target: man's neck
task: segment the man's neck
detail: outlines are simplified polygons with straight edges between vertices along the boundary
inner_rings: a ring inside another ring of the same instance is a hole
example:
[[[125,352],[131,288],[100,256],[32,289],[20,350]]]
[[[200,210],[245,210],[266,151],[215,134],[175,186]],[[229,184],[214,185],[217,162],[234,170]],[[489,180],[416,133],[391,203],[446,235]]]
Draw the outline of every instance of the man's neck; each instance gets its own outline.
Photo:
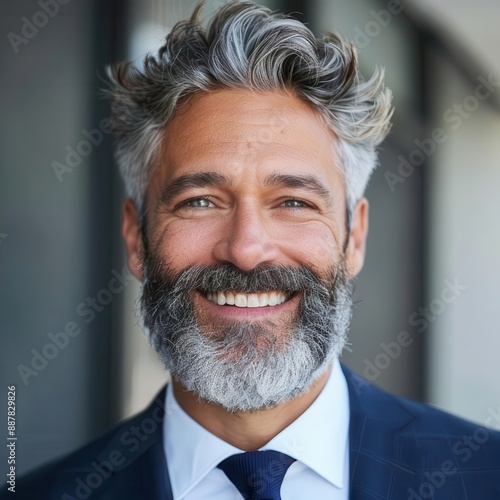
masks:
[[[237,412],[230,412],[218,405],[202,400],[192,391],[187,391],[177,380],[173,379],[173,389],[176,400],[183,410],[198,423],[214,435],[234,446],[245,451],[254,451],[259,449],[267,443],[305,412],[318,396],[325,385],[331,371],[331,365],[324,374],[315,381],[307,392],[291,400],[269,408],[248,412],[241,411]]]

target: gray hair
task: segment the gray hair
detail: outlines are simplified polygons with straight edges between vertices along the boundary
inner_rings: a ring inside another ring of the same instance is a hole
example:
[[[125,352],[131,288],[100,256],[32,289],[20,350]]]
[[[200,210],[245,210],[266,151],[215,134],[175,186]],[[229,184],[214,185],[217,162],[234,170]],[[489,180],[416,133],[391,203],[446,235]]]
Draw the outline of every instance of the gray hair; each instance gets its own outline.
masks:
[[[303,23],[247,1],[231,1],[219,9],[205,28],[198,20],[203,3],[198,4],[190,19],[178,22],[166,38],[165,43],[156,56],[146,55],[142,71],[127,62],[108,67],[106,72],[112,84],[105,92],[112,101],[112,123],[116,139],[115,156],[125,183],[127,195],[133,199],[141,213],[148,183],[154,168],[165,128],[178,106],[190,95],[221,89],[248,89],[265,92],[287,90],[307,102],[322,115],[337,138],[337,150],[340,160],[339,168],[345,179],[348,213],[352,214],[355,204],[363,194],[370,176],[377,164],[376,148],[389,132],[392,112],[390,91],[384,87],[384,72],[377,69],[370,80],[364,81],[359,72],[356,50],[352,44],[331,33],[319,40]]]

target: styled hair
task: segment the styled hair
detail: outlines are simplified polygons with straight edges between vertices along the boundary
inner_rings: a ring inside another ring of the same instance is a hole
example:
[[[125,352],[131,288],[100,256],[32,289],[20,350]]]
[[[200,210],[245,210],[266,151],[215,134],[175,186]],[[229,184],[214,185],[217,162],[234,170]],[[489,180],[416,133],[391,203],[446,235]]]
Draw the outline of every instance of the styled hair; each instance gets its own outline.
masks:
[[[377,69],[370,80],[364,81],[359,72],[356,50],[352,44],[331,33],[319,39],[303,23],[248,1],[231,1],[217,10],[206,27],[201,25],[199,18],[203,3],[198,4],[190,19],[181,21],[175,25],[156,55],[146,55],[142,70],[126,62],[106,68],[111,86],[104,92],[112,101],[112,125],[115,136],[115,157],[124,180],[127,195],[133,199],[141,213],[148,183],[155,165],[165,128],[178,106],[190,95],[222,89],[250,89],[257,92],[288,91],[308,103],[322,115],[337,138],[336,148],[340,161],[339,169],[345,178],[348,214],[352,214],[355,204],[363,194],[370,176],[377,164],[376,148],[389,132],[392,112],[390,91],[384,87],[383,71]]]

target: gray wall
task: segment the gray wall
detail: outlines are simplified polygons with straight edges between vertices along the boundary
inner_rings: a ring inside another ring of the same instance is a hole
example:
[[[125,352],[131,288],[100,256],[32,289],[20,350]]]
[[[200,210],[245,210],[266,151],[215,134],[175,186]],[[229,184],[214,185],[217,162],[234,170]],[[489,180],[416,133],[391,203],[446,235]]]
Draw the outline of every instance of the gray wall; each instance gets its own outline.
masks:
[[[429,395],[432,402],[447,410],[474,420],[479,423],[500,429],[500,366],[498,361],[500,350],[500,328],[498,320],[498,311],[500,272],[500,198],[498,194],[500,183],[500,86],[483,83],[500,81],[500,75],[486,68],[474,75],[472,82],[466,80],[437,50],[433,55],[436,79],[443,84],[434,89],[433,97],[435,104],[432,126],[445,130],[446,140],[440,144],[433,156],[431,203],[433,216],[430,229],[431,270],[428,291],[434,313],[429,324]],[[454,293],[446,292],[447,301],[442,300],[443,290],[452,288],[445,281],[453,283]],[[462,106],[460,115],[455,106]],[[477,86],[481,100],[476,98]]]
[[[102,142],[85,151],[83,130],[95,129],[103,115],[97,102],[96,85],[99,58],[95,57],[96,35],[100,25],[94,21],[92,2],[73,1],[46,15],[36,1],[22,0],[0,3],[0,52],[2,61],[0,131],[0,262],[1,354],[0,373],[2,401],[6,401],[6,384],[17,386],[17,474],[21,473],[43,461],[71,450],[103,430],[108,423],[109,376],[106,371],[109,361],[110,330],[113,301],[90,319],[90,313],[78,314],[78,306],[107,286],[113,267],[111,256],[111,239],[108,228],[113,213],[101,204],[104,197],[113,198],[110,180],[109,138],[104,133]],[[51,165],[56,161],[66,165],[67,146],[89,154],[70,172],[62,172],[59,179]],[[59,347],[49,335],[62,333],[66,327],[71,335],[59,334]],[[4,437],[6,412],[2,411],[0,435]],[[7,463],[2,452],[1,466],[2,476]],[[27,43],[16,44],[20,39],[8,33],[22,36]],[[29,22],[39,23],[33,28],[22,28]],[[101,51],[107,50],[104,42]]]

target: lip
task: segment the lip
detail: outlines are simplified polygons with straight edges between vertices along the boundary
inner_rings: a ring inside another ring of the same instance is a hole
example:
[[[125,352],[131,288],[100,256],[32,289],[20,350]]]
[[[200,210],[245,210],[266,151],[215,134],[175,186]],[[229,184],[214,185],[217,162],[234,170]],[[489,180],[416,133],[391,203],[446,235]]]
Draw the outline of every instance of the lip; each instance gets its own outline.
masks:
[[[195,293],[204,309],[211,311],[216,315],[223,318],[234,319],[238,320],[253,319],[270,317],[287,312],[295,311],[302,295],[297,293],[288,300],[279,305],[259,307],[239,307],[231,305],[219,305],[207,299],[203,293],[196,291]]]

